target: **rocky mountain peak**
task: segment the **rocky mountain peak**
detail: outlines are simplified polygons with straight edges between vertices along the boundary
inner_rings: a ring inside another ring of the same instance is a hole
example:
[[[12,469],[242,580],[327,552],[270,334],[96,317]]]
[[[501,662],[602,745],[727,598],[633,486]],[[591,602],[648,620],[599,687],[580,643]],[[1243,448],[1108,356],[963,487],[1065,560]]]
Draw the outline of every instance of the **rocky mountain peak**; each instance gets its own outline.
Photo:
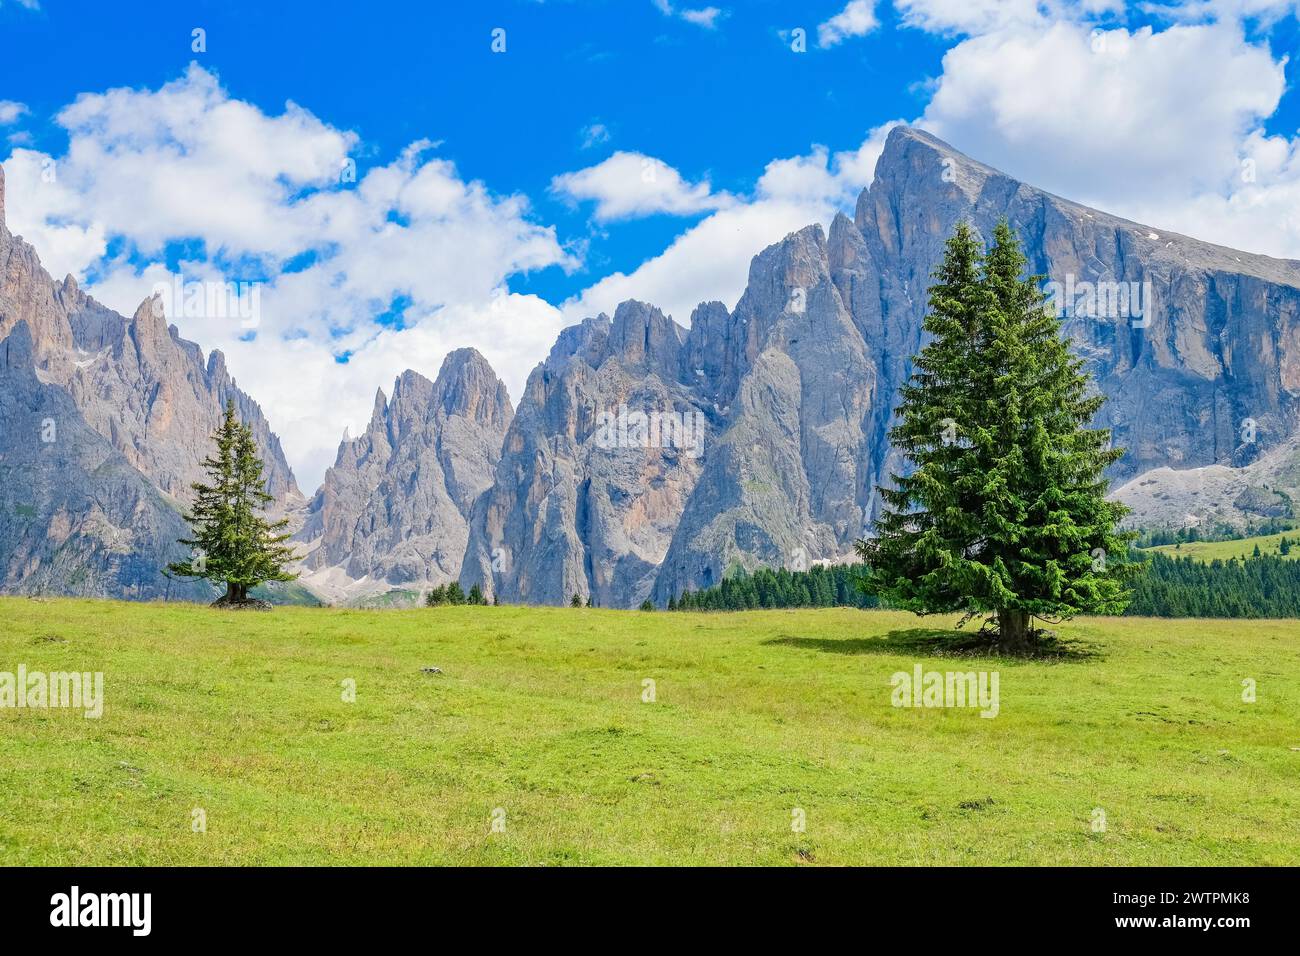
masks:
[[[132,323],[139,325],[147,322],[152,324],[166,326],[163,300],[160,293],[156,292],[145,298],[137,308],[132,317]]]
[[[603,354],[610,330],[611,320],[604,312],[596,316],[585,318],[578,324],[563,328],[558,335],[555,343],[549,353],[545,364],[549,366],[563,366],[571,357],[581,355],[589,364],[598,365]]]
[[[229,377],[224,352],[218,349],[213,349],[209,354],[206,369],[206,375],[209,381],[216,381]]]
[[[434,398],[446,416],[459,416],[503,431],[513,416],[513,408],[506,388],[484,356],[474,348],[462,348],[453,351],[446,356],[432,388]]]
[[[390,398],[377,388],[370,425],[361,436],[341,442],[338,455],[309,506],[306,521],[296,538],[307,546],[305,583],[329,598],[348,598],[391,587],[418,589],[450,579],[459,572],[467,539],[469,514],[475,499],[489,486],[513,412],[506,389],[484,357],[474,349],[459,349],[446,356],[435,382],[413,370],[405,370],[395,380]]]
[[[617,306],[608,337],[608,354],[616,357],[626,367],[654,370],[664,377],[674,378],[680,365],[680,350],[687,332],[656,307],[636,300],[627,300]]]
[[[164,313],[164,304],[161,296],[156,293],[142,301],[129,322],[128,333],[135,343],[140,363],[150,366],[167,364],[174,351],[174,341]]]
[[[936,182],[961,193],[967,201],[975,202],[989,180],[998,180],[1015,187],[1021,185],[1004,173],[964,154],[926,131],[915,127],[900,125],[894,127],[887,137],[885,146],[877,163],[873,185],[879,184],[891,192],[907,188],[916,181],[924,182],[932,188]]]
[[[826,237],[820,224],[813,224],[787,236],[782,240],[759,253],[751,262],[748,285],[734,312],[746,321],[760,319],[764,331],[784,314],[805,315],[809,299],[829,277]]]
[[[723,401],[734,392],[745,350],[745,336],[743,322],[733,322],[730,311],[723,302],[713,301],[699,304],[692,313],[690,329],[682,356],[682,373],[684,380],[696,387],[713,402]]]
[[[810,286],[824,275],[827,252],[826,237],[821,224],[814,223],[786,236],[783,240],[760,252],[751,263],[750,283],[769,281],[783,286],[787,285]]]
[[[427,378],[414,370],[408,369],[400,373],[394,381],[392,402],[396,404],[400,398],[409,401],[427,397],[433,393],[433,383]],[[376,394],[383,395],[382,388]]]
[[[372,407],[372,423],[381,422],[387,418],[388,406],[388,400],[382,387],[378,387],[376,392]]]

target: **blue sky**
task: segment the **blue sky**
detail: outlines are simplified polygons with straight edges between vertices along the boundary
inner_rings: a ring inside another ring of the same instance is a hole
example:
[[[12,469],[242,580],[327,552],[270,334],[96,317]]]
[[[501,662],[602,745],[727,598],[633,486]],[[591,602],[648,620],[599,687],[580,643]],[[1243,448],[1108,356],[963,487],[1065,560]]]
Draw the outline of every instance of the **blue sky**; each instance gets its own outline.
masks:
[[[9,225],[32,241],[52,273],[72,272],[108,304],[129,313],[165,277],[263,282],[260,320],[252,329],[204,315],[169,317],[205,349],[222,347],[239,382],[264,404],[308,490],[316,485],[344,427],[363,428],[376,390],[408,365],[432,377],[447,349],[473,344],[501,371],[514,398],[560,328],[632,294],[660,305],[686,325],[692,304],[709,297],[735,305],[749,257],[793,228],[853,208],[891,122],[918,122],[972,155],[1046,188],[1159,226],[1274,255],[1300,256],[1300,165],[1294,156],[1300,104],[1294,85],[1297,30],[1294,0],[1210,0],[1189,4],[1125,6],[1121,0],[695,0],[505,0],[470,3],[88,3],[0,0],[0,151],[9,178]],[[493,52],[493,30],[504,29],[504,52]],[[355,177],[338,176],[340,160],[354,163]],[[194,51],[193,29],[203,29],[206,49]]]
[[[155,88],[183,73],[192,59],[218,74],[230,95],[276,113],[291,99],[340,128],[358,132],[368,160],[389,161],[416,138],[433,138],[464,173],[500,191],[528,194],[543,221],[554,222],[565,239],[590,236],[586,213],[547,193],[551,177],[622,149],[653,155],[696,179],[707,176],[720,190],[747,191],[769,158],[800,154],[814,141],[839,148],[857,147],[870,129],[884,120],[919,113],[926,99],[918,84],[937,71],[946,43],[922,31],[880,31],[812,56],[793,56],[780,32],[802,24],[809,31],[843,5],[748,0],[728,10],[713,30],[665,14],[649,0],[514,0],[467,3],[138,3],[126,17],[115,6],[45,0],[36,16],[10,3],[0,12],[4,29],[4,97],[27,103],[35,119],[52,116],[80,93],[120,86]],[[633,268],[681,231],[681,216],[652,217],[625,223],[594,245],[583,269],[567,274],[557,267],[527,278],[524,285],[550,298],[566,299],[609,270]],[[56,125],[32,123],[37,146],[57,155],[68,138]],[[192,54],[189,32],[200,24],[207,32],[207,53]],[[491,30],[506,29],[506,54],[491,52]],[[47,51],[59,49],[58,70],[51,70]],[[608,131],[587,147],[591,127]]]

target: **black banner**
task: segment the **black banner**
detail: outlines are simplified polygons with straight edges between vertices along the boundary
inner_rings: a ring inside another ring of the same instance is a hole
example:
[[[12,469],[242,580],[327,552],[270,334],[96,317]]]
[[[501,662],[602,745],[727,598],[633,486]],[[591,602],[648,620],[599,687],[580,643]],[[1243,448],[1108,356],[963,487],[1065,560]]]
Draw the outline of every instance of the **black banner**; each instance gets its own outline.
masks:
[[[970,934],[970,941],[1042,940],[1045,931],[1059,941],[1104,937],[1187,941],[1197,937],[1225,946],[1255,931],[1285,932],[1294,922],[1295,871],[1252,869],[599,869],[0,869],[0,920],[7,943],[75,936],[82,942],[109,940],[129,944],[282,940],[330,945],[404,938],[414,932],[461,940],[466,931],[540,941],[578,938],[597,924],[626,926],[632,946],[647,933],[675,940],[686,925],[725,929],[727,935],[770,939],[838,928],[864,939],[907,937],[918,943]]]

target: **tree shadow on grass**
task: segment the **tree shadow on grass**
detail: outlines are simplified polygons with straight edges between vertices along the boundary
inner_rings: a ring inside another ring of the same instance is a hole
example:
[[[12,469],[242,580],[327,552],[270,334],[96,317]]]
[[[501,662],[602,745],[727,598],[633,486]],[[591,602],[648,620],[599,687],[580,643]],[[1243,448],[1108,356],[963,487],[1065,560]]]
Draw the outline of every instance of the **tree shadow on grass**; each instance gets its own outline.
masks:
[[[911,628],[891,631],[881,636],[866,638],[816,638],[785,635],[762,642],[766,645],[785,646],[843,655],[885,655],[914,654],[933,657],[984,658],[1010,660],[1075,662],[1099,659],[1102,655],[1093,645],[1046,635],[1030,652],[1012,654],[1000,649],[995,641],[987,634],[930,628]]]

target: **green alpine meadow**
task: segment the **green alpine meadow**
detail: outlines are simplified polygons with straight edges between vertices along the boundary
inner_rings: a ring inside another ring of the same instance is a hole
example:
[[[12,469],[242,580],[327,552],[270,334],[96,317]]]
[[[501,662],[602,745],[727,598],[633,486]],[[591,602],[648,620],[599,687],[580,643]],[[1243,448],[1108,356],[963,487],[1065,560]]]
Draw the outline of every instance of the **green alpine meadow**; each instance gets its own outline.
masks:
[[[1081,618],[1060,627],[1058,640],[1037,658],[974,651],[952,615],[919,622],[912,613],[833,609],[676,614],[590,609],[463,606],[401,611],[280,608],[271,613],[216,611],[197,606],[0,598],[0,670],[104,672],[102,717],[65,709],[0,707],[0,861],[7,865],[480,864],[1013,865],[1285,865],[1300,857],[1300,622]],[[901,681],[921,672],[997,674],[997,717],[982,717],[980,707],[895,706]]]

